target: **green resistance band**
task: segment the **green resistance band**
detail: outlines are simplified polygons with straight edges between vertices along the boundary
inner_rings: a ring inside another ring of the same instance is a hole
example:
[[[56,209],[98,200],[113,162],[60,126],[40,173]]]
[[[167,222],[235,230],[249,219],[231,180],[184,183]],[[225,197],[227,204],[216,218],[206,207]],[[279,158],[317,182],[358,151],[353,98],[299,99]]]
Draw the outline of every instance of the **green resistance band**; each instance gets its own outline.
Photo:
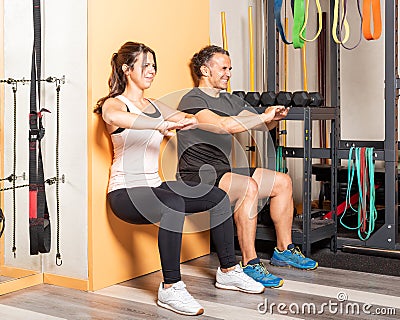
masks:
[[[304,40],[306,37],[305,30],[304,28],[302,32],[300,32],[304,24],[305,20],[305,11],[304,0],[294,0],[293,26],[293,32],[292,36],[293,40],[293,47],[297,49],[298,48],[302,48],[304,44]],[[301,33],[301,38],[300,36]]]

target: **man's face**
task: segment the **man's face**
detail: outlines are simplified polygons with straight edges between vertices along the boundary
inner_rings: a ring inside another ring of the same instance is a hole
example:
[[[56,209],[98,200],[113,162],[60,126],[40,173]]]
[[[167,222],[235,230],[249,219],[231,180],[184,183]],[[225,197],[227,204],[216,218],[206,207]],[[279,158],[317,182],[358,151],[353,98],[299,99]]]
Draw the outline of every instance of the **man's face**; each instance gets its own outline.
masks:
[[[226,90],[228,86],[228,82],[231,76],[231,62],[230,57],[224,54],[220,53],[216,53],[210,60],[207,67],[209,71],[207,77],[209,85],[216,89],[222,90]]]

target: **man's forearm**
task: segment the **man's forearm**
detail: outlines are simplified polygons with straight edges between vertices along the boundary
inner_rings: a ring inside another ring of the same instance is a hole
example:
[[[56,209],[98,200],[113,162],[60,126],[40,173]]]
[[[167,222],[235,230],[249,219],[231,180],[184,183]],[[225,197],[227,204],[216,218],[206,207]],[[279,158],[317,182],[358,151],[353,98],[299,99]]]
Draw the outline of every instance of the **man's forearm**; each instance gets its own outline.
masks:
[[[259,130],[268,130],[268,129],[265,123],[267,115],[263,114],[256,115],[242,116],[234,116],[225,118],[221,123],[222,128],[229,133],[238,133],[247,131],[253,129],[260,128]]]
[[[273,120],[267,124],[267,126],[269,130],[273,129],[278,126],[279,121]]]
[[[277,126],[279,122],[275,120],[271,120],[271,121],[267,123],[263,123],[256,126],[252,128],[253,130],[262,131],[268,131],[276,127]]]

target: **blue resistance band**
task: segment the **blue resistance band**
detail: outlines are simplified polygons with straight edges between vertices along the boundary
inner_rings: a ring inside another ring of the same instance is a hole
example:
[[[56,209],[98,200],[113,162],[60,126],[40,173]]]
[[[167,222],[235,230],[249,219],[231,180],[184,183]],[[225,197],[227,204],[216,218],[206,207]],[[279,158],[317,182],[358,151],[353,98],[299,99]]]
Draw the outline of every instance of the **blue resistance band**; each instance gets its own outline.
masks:
[[[283,42],[288,45],[292,44],[292,42],[287,41],[283,27],[281,21],[281,16],[282,0],[274,0],[274,15],[276,23],[277,28],[281,37]]]

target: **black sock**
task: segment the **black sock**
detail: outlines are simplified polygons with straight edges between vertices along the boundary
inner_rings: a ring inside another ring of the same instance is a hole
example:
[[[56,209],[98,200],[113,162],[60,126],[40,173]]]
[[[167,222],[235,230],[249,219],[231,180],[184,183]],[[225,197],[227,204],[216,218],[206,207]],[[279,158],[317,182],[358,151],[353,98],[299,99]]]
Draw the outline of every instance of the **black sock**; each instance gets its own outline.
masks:
[[[260,260],[257,256],[256,258],[252,259],[249,261],[248,261],[247,265],[255,265],[260,263]]]

